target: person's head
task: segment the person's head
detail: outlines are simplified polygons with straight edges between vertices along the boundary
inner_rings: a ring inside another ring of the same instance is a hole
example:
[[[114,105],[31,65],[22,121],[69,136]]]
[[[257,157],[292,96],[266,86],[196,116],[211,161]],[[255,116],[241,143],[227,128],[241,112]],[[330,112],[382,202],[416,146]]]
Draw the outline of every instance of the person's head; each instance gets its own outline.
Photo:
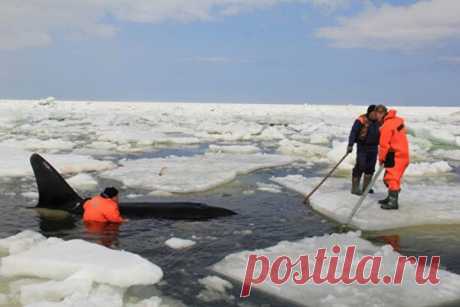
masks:
[[[101,194],[102,197],[104,198],[111,199],[116,202],[118,203],[118,196],[119,192],[116,188],[112,187],[108,187],[104,189],[104,190]]]
[[[367,113],[366,114],[369,119],[373,121],[377,120],[376,114],[375,111],[376,105],[370,105],[367,110]]]
[[[379,105],[375,107],[376,120],[377,119],[379,121],[383,121],[384,118],[387,114],[387,108],[383,105]]]

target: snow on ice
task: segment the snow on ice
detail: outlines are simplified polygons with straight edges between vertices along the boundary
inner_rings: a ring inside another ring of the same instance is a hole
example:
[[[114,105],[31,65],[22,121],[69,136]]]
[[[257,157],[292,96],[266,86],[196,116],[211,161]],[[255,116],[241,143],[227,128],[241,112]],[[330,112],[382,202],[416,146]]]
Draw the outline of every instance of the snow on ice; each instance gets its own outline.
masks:
[[[125,185],[129,187],[175,193],[187,193],[205,191],[234,180],[239,175],[243,175],[260,169],[288,165],[296,160],[289,157],[279,155],[259,154],[213,154],[209,153],[204,155],[198,155],[190,157],[176,157],[129,160],[120,161],[122,166],[116,169],[102,173],[101,176],[115,180],[120,180]]]
[[[230,301],[235,299],[234,295],[229,295],[227,291],[233,289],[233,285],[228,281],[221,278],[217,276],[208,276],[197,281],[206,288],[198,294],[198,298],[206,302],[211,302],[224,300],[225,301]]]
[[[0,251],[10,254],[1,259],[0,278],[7,278],[11,281],[9,294],[4,296],[7,302],[11,299],[20,301],[23,306],[123,306],[124,293],[128,287],[136,285],[151,285],[160,281],[163,275],[161,268],[137,255],[124,251],[113,250],[96,244],[80,240],[63,241],[57,238],[45,238],[41,234],[31,231],[24,231],[16,235],[0,240]],[[161,298],[153,297],[152,298],[129,306],[160,306]],[[27,279],[12,279],[30,277]]]
[[[256,146],[252,145],[215,145],[211,144],[209,147],[209,151],[212,152],[221,153],[246,154],[257,153],[261,150]]]
[[[94,177],[89,174],[83,173],[78,174],[67,179],[67,183],[68,182],[70,186],[79,190],[91,190],[97,187],[98,183],[97,181]]]
[[[196,244],[196,242],[192,240],[183,239],[179,238],[171,238],[166,241],[165,240],[165,245],[173,249],[177,249],[177,250],[181,249],[185,249],[191,247]]]
[[[458,200],[460,196],[460,190],[457,185],[453,184],[436,185],[419,183],[420,184],[405,184],[400,195],[400,207],[398,211],[382,210],[377,201],[386,197],[386,189],[381,186],[377,188],[377,193],[369,195],[352,220],[351,225],[359,229],[373,231],[422,225],[460,224],[460,211],[458,207]],[[352,210],[359,198],[350,193],[351,183],[345,180],[331,177],[310,199],[310,204],[314,210],[340,223],[345,223],[350,215]],[[322,178],[306,178],[300,175],[289,175],[285,177],[272,178],[273,181],[306,196]]]
[[[47,154],[43,156],[62,174],[73,174],[88,171],[99,171],[108,170],[117,166],[109,161],[105,161],[97,160],[91,157],[87,156],[71,154]],[[0,146],[0,176],[9,177],[18,177],[31,176],[33,173],[29,161],[32,152],[28,152],[23,150],[11,147],[4,147]]]
[[[427,284],[419,285],[414,281],[415,271],[415,265],[408,265],[405,271],[406,277],[401,285],[358,285],[354,284],[348,285],[341,284],[333,285],[324,284],[316,285],[310,282],[300,286],[296,284],[290,279],[281,286],[273,284],[269,278],[262,284],[253,286],[253,289],[267,293],[274,296],[300,305],[333,307],[337,306],[346,307],[360,306],[364,307],[383,306],[403,306],[412,307],[440,305],[460,299],[460,276],[443,270],[439,271],[438,275],[442,282],[435,286]],[[244,280],[247,261],[250,254],[263,255],[267,256],[271,263],[277,256],[287,256],[294,260],[303,255],[308,255],[313,260],[319,248],[326,248],[330,257],[333,245],[339,245],[341,249],[341,258],[339,262],[343,263],[346,247],[353,245],[357,247],[355,259],[359,259],[364,256],[369,255],[383,256],[381,276],[388,275],[393,276],[397,259],[400,254],[396,252],[388,245],[379,247],[361,238],[359,233],[351,232],[345,234],[335,234],[318,237],[307,238],[294,242],[283,241],[274,246],[254,251],[244,251],[228,255],[223,260],[212,266],[213,271],[240,283]],[[258,276],[261,269],[259,264],[255,270],[255,276]],[[309,261],[309,269],[312,273],[314,261]],[[339,275],[342,264],[339,263],[337,275]]]

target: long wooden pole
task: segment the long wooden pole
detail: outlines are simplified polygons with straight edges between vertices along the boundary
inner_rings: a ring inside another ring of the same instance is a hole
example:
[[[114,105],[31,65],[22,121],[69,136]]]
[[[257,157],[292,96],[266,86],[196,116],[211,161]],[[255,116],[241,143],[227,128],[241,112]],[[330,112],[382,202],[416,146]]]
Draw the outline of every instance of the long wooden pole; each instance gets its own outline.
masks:
[[[351,222],[354,216],[358,210],[359,209],[369,193],[369,192],[373,187],[375,185],[376,181],[384,169],[384,165],[381,165],[378,171],[374,176],[371,182],[366,188],[359,200],[354,207],[344,226],[344,227],[348,227],[348,226]]]
[[[309,203],[309,199],[322,185],[335,171],[338,167],[347,157],[350,153],[347,152],[339,161],[331,170],[322,180],[306,197],[305,195],[304,204],[308,204]]]

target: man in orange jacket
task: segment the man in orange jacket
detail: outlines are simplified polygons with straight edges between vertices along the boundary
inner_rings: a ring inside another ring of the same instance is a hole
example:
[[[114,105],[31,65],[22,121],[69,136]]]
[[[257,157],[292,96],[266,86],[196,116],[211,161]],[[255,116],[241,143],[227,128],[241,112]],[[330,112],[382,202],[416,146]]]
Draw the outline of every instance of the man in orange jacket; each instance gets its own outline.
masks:
[[[121,223],[124,221],[120,214],[119,210],[118,201],[118,189],[111,187],[104,190],[101,194],[92,198],[85,202],[83,206],[84,210],[83,220],[86,224],[88,222],[113,223]]]
[[[379,154],[379,162],[384,165],[386,170],[384,178],[384,182],[388,189],[388,196],[383,200],[379,201],[382,209],[399,209],[398,199],[401,188],[401,180],[406,169],[410,162],[409,151],[409,147],[406,130],[403,118],[396,116],[396,110],[387,110],[385,106],[379,104],[376,108],[377,119],[383,122],[380,131]]]

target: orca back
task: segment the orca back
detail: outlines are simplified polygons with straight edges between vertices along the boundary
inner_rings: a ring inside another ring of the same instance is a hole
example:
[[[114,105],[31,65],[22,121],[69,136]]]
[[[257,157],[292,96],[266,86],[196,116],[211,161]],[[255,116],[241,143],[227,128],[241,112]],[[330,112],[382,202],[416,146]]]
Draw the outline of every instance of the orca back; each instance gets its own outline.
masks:
[[[82,202],[82,198],[72,189],[62,176],[58,173],[54,167],[38,154],[33,154],[30,159],[30,162],[34,172],[38,188],[39,200],[36,207],[53,209],[70,210]]]

